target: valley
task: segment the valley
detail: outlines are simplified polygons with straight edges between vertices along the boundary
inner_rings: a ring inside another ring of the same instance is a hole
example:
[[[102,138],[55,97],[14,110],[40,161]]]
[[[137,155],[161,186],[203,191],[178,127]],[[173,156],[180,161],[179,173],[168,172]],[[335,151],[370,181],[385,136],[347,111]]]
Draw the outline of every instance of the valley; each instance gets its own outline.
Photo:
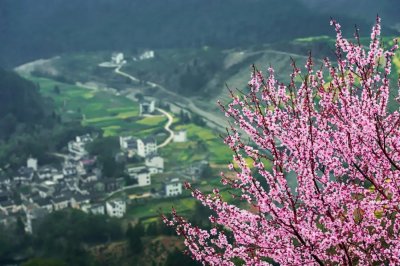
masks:
[[[184,187],[184,182],[189,182],[197,189],[209,195],[215,188],[220,189],[223,200],[244,208],[252,208],[234,196],[236,191],[221,184],[220,175],[221,171],[234,180],[237,175],[227,167],[232,159],[232,152],[222,141],[229,123],[216,102],[220,100],[224,106],[230,102],[228,88],[239,96],[246,89],[252,65],[265,73],[270,65],[276,72],[280,83],[288,84],[292,59],[302,68],[311,49],[315,65],[322,65],[323,58],[333,54],[334,40],[326,35],[297,37],[293,39],[238,47],[214,47],[206,45],[182,48],[139,48],[135,49],[79,51],[61,53],[51,58],[36,60],[16,67],[15,71],[34,84],[34,88],[48,104],[43,111],[52,117],[50,121],[62,132],[70,125],[74,125],[73,130],[64,135],[56,135],[57,144],[42,149],[40,154],[49,156],[48,160],[38,159],[28,152],[43,145],[50,134],[46,131],[33,148],[26,150],[12,165],[4,164],[5,177],[15,175],[6,187],[9,192],[6,203],[11,200],[14,205],[6,207],[9,215],[5,220],[19,217],[20,225],[25,228],[27,239],[39,241],[39,250],[45,257],[58,251],[41,242],[41,234],[46,235],[46,225],[50,228],[48,239],[64,252],[63,241],[79,245],[79,249],[64,251],[73,257],[79,258],[79,252],[83,252],[85,259],[94,261],[100,265],[162,265],[179,253],[183,246],[182,239],[175,237],[171,229],[165,227],[160,219],[160,214],[170,214],[172,207],[180,214],[201,225],[211,226],[207,218],[212,212],[205,210]],[[28,179],[17,175],[19,170],[32,167],[32,161],[36,168]],[[25,247],[17,256],[33,259],[32,246]],[[294,173],[289,173],[286,178],[290,189],[295,190],[297,183]],[[394,62],[394,74],[400,71],[400,53],[397,53]],[[53,172],[44,178],[35,176],[49,168]],[[44,208],[49,211],[44,217],[34,216]],[[57,231],[69,231],[72,236],[57,236]],[[398,108],[393,102],[395,91],[391,95],[389,108]],[[272,169],[269,161],[264,160],[265,170]],[[68,196],[67,204],[61,205],[59,201]],[[44,222],[32,227],[36,218]],[[78,225],[86,229],[75,232]],[[245,159],[250,166],[254,163],[251,159]],[[27,158],[27,168],[21,163]],[[397,77],[393,74],[389,77],[394,81]],[[386,43],[391,44],[391,38],[386,38]],[[44,206],[40,205],[45,199],[48,204]],[[27,216],[18,216],[21,211]],[[361,38],[362,44],[367,39]],[[60,227],[52,225],[59,223]]]

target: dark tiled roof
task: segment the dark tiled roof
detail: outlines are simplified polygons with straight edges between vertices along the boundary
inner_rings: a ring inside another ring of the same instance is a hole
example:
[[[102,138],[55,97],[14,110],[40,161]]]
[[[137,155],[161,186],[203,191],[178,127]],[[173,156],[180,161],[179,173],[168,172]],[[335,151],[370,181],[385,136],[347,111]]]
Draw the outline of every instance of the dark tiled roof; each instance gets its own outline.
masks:
[[[71,200],[72,196],[70,195],[63,194],[58,197],[52,199],[54,200],[51,200],[55,203],[60,203],[62,202]]]
[[[80,202],[84,201],[89,200],[91,199],[90,195],[77,193],[73,195],[74,200],[78,202]]]
[[[39,199],[35,199],[34,202],[38,205],[42,207],[42,206],[51,205],[51,201],[50,198],[37,198]]]
[[[0,203],[0,206],[5,207],[5,208],[8,207],[12,206],[16,203],[12,200],[6,200],[8,201],[4,201]]]

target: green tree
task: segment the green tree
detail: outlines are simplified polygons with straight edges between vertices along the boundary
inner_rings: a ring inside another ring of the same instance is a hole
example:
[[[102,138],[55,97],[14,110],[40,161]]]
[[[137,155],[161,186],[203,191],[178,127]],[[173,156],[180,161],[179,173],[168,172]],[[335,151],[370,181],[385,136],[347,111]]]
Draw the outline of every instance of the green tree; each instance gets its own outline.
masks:
[[[195,113],[193,113],[192,116],[192,122],[197,125],[202,127],[206,126],[206,123],[202,117]]]
[[[35,254],[40,254],[44,257],[50,257],[62,259],[69,265],[93,265],[94,257],[84,248],[88,245],[120,240],[123,236],[119,221],[114,219],[106,219],[102,216],[90,215],[78,210],[70,209],[54,212],[45,217],[39,224],[37,229],[33,236],[34,240],[32,247]]]
[[[211,179],[213,177],[213,173],[212,169],[209,164],[208,164],[204,166],[201,172],[201,173],[200,177],[204,179],[208,179],[207,178]]]
[[[61,93],[60,89],[58,85],[55,85],[53,88],[53,92],[58,95]]]
[[[143,94],[141,93],[136,93],[134,97],[139,101],[142,101],[144,98]]]
[[[142,252],[143,248],[143,246],[141,238],[141,229],[136,227],[132,227],[130,224],[126,233],[126,237],[127,237],[130,249],[130,251],[134,254],[139,254]]]
[[[103,174],[108,177],[119,177],[124,176],[124,162],[116,162],[115,156],[119,150],[119,146],[118,139],[113,137],[102,137],[97,139],[96,139],[86,147],[91,155],[95,155],[98,159],[98,163],[102,168]]]
[[[67,266],[67,264],[63,261],[58,259],[42,258],[33,258],[35,259],[30,259],[30,260],[22,264],[21,266]]]
[[[148,224],[146,230],[146,235],[151,236],[155,236],[159,234],[159,232],[157,222],[152,222]]]
[[[168,253],[168,255],[167,259],[165,263],[165,266],[174,266],[178,265],[193,266],[201,265],[200,263],[195,261],[190,258],[190,256],[183,254],[183,252],[176,249],[172,252]]]
[[[190,123],[191,120],[189,114],[181,109],[180,113],[179,114],[180,121],[182,124],[186,124]]]

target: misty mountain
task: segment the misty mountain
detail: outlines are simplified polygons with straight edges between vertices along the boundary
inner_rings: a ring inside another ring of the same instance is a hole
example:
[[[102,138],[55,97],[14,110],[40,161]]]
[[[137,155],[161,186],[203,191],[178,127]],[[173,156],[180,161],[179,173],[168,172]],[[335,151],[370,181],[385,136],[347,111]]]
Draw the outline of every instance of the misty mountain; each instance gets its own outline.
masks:
[[[3,42],[0,46],[0,66],[14,66],[35,59],[64,53],[106,50],[120,50],[129,51],[141,48],[173,48],[210,46],[221,48],[229,48],[289,40],[298,37],[330,34],[329,15],[314,10],[298,0],[287,0],[284,5],[280,0],[156,0],[150,1],[128,0],[65,0],[1,0],[0,5],[0,38]],[[369,29],[373,18],[366,25],[362,19],[354,19],[350,15],[341,16],[341,23],[349,25],[356,23],[361,26],[368,25]]]
[[[400,20],[398,16],[400,12],[400,8],[399,1],[395,0],[383,0],[385,1],[367,0],[360,1],[338,0],[333,1],[327,0],[301,0],[305,5],[314,10],[318,10],[319,13],[326,14],[335,17],[345,16],[349,16],[360,19],[365,19],[369,21],[373,21],[373,18],[378,14],[382,19],[384,24],[387,28],[391,28],[399,31]]]

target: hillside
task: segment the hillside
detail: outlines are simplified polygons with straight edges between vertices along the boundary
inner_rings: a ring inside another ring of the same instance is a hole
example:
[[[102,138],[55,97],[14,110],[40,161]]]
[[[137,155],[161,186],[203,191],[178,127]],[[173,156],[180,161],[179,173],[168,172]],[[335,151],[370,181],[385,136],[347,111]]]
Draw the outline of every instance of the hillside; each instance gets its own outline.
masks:
[[[273,0],[157,0],[153,1],[125,0],[89,0],[85,1],[75,0],[66,1],[58,0],[53,1],[43,0],[32,1],[28,0],[2,0],[0,4],[0,39],[4,41],[0,47],[0,65],[13,66],[32,60],[66,53],[109,50],[135,51],[140,48],[150,48],[154,49],[199,47],[208,46],[220,48],[231,48],[289,40],[293,38],[326,34],[331,31],[328,26],[329,16],[308,8],[298,0],[287,0],[283,6],[281,1]],[[361,26],[366,25],[362,20],[343,16],[340,21],[345,24],[356,23]]]
[[[400,30],[400,21],[398,17],[400,10],[400,6],[398,0],[387,0],[383,1],[369,0],[358,1],[340,0],[333,1],[327,0],[301,0],[304,4],[310,8],[317,10],[323,14],[340,18],[340,16],[352,16],[359,19],[364,19],[372,22],[374,18],[377,14],[382,17],[383,21],[387,28],[392,28],[399,32]]]
[[[63,147],[75,134],[90,131],[90,128],[84,128],[76,121],[63,122],[59,114],[54,108],[54,103],[48,98],[42,96],[39,92],[40,88],[39,85],[21,77],[14,72],[4,70],[0,68],[0,171],[8,169],[14,170],[24,164],[27,157],[34,156],[40,160],[42,164],[54,162],[56,160],[48,153]]]
[[[22,78],[13,72],[0,69],[0,139],[7,139],[18,130],[18,127],[31,127],[42,124],[48,115],[49,103],[46,103],[45,99],[39,94],[38,89],[34,83]]]
[[[282,41],[270,44],[249,46],[245,48],[224,49],[208,47],[177,49],[154,49],[154,57],[146,60],[135,60],[144,50],[124,53],[127,63],[122,66],[121,70],[137,78],[140,82],[134,82],[114,73],[114,69],[99,67],[100,63],[110,60],[111,52],[104,51],[98,52],[65,54],[50,61],[48,66],[36,69],[32,74],[59,80],[64,80],[72,84],[77,82],[86,83],[94,83],[115,88],[120,91],[133,91],[189,107],[194,105],[187,102],[192,101],[195,105],[210,112],[215,116],[222,115],[216,104],[217,100],[227,100],[228,94],[225,85],[233,89],[242,89],[246,86],[250,73],[252,64],[264,72],[269,65],[273,67],[279,80],[284,83],[288,82],[291,69],[291,58],[297,61],[299,66],[303,66],[310,50],[317,64],[322,64],[322,58],[327,57],[334,58],[334,30],[326,24],[326,26],[331,32],[326,35],[296,38],[289,41]],[[396,81],[399,64],[395,64],[396,71],[392,75],[392,80]],[[368,45],[368,38],[362,36],[361,41],[364,45]],[[388,36],[384,38],[384,43],[389,44],[392,37]],[[363,30],[371,28],[366,26]],[[194,108],[188,108],[195,112]],[[351,37],[347,32],[346,36]]]

